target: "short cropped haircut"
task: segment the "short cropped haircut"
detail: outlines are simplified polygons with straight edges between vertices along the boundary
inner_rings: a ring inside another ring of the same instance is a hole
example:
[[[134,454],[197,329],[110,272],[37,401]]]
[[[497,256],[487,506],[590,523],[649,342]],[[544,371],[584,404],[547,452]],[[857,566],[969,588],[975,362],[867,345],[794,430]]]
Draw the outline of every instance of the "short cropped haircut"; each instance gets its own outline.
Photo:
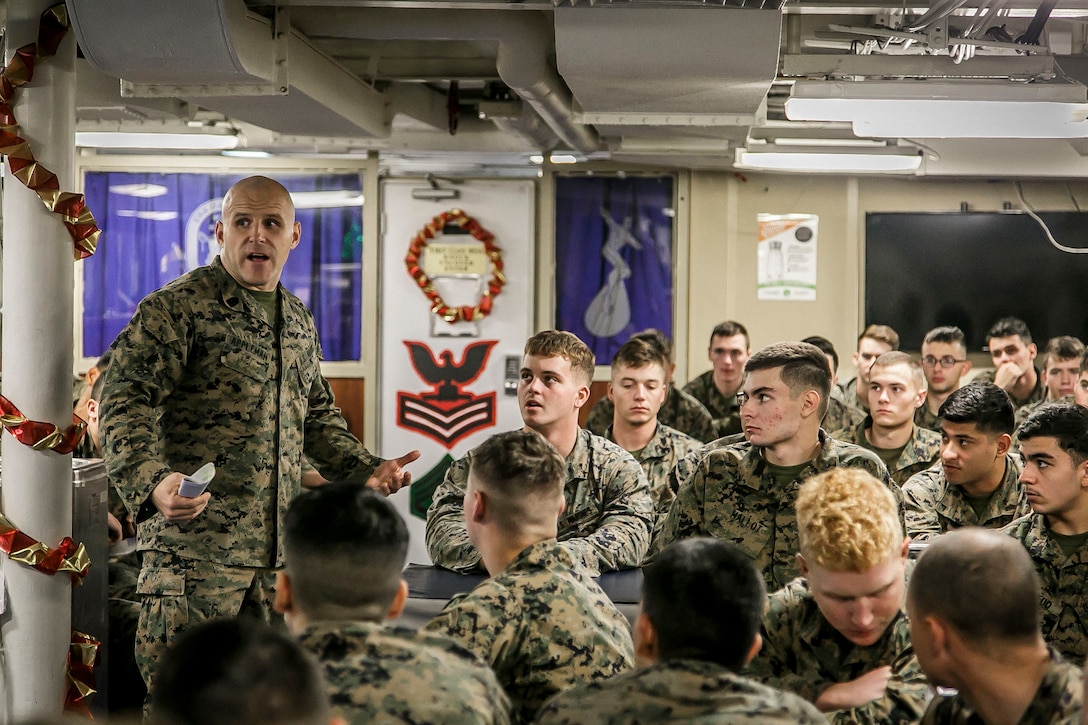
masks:
[[[871,324],[866,327],[858,337],[858,343],[867,338],[889,345],[892,350],[898,350],[900,342],[899,334],[890,326],[884,325]]]
[[[909,581],[909,598],[916,617],[935,616],[947,622],[969,641],[981,643],[1013,640],[1026,641],[1039,637],[1040,605],[1040,579],[1030,555],[1020,542],[994,530],[969,527],[947,533],[932,540],[917,562]]]
[[[1039,437],[1054,437],[1060,448],[1071,456],[1074,465],[1079,465],[1088,459],[1088,410],[1073,403],[1054,402],[1041,405],[1017,428],[1017,438],[1022,442]]]
[[[565,479],[566,463],[553,446],[540,434],[531,430],[516,430],[492,436],[472,452],[470,474],[491,497],[493,508],[502,528],[514,531],[520,522],[536,523],[555,515],[552,506],[557,497],[561,497]]]
[[[641,607],[656,631],[661,660],[690,659],[713,662],[735,671],[740,670],[759,630],[766,599],[763,578],[750,556],[733,543],[706,537],[695,537],[674,542],[644,568]]]
[[[100,356],[95,365],[98,375],[91,389],[89,398],[101,403],[101,398],[104,387],[106,375],[112,354],[111,350],[107,350],[104,354]]]
[[[1080,363],[1079,370],[1081,374],[1088,372],[1088,351],[1082,357]]]
[[[974,423],[979,431],[992,436],[1013,433],[1015,428],[1015,413],[1011,399],[1005,391],[990,381],[973,381],[951,393],[938,410],[938,416],[942,420],[954,423]]]
[[[675,355],[673,343],[664,333],[659,330],[653,328],[649,328],[630,336],[632,340],[639,339],[653,346],[659,350],[668,363],[675,363]]]
[[[409,536],[406,524],[391,502],[360,484],[349,482],[330,482],[301,494],[292,501],[285,518],[284,537],[286,568],[296,602],[308,619],[319,619],[323,613],[359,612],[368,619],[376,621],[383,619],[398,590],[407,554]]]
[[[719,337],[730,337],[738,335],[743,335],[745,342],[745,347],[750,349],[750,340],[748,331],[743,324],[732,320],[728,320],[720,323],[713,328],[710,338],[710,344],[712,347],[714,338]]]
[[[296,641],[285,633],[254,620],[239,618],[206,621],[184,632],[168,650],[158,664],[152,690],[151,722],[160,725],[236,725],[243,723],[278,725],[325,725],[329,718],[329,703],[322,674],[318,666]]]
[[[1044,367],[1048,365],[1053,361],[1080,360],[1083,356],[1086,347],[1078,338],[1067,335],[1051,338],[1048,342],[1044,351],[1043,358]]]
[[[923,340],[923,344],[943,343],[957,345],[966,351],[966,338],[964,333],[959,327],[953,326],[939,326],[927,332]]]
[[[796,507],[801,553],[810,564],[814,563],[833,571],[862,573],[893,558],[901,550],[904,534],[895,497],[885,485],[870,474],[858,468],[833,468],[806,481],[799,490]]]
[[[1018,318],[1009,316],[1001,319],[994,323],[988,331],[986,335],[987,342],[992,339],[1016,336],[1020,337],[1024,345],[1031,344],[1033,341],[1031,334],[1025,322]]]
[[[905,365],[909,368],[911,379],[916,388],[921,389],[926,386],[926,381],[923,368],[918,360],[914,356],[902,351],[895,350],[879,355],[873,363],[872,368],[885,368],[901,364]],[[870,370],[870,378],[872,373]]]
[[[839,357],[831,341],[821,336],[811,336],[803,339],[802,342],[811,344],[821,350],[824,354],[832,359],[832,367],[837,370],[839,363]]]
[[[580,378],[582,382],[588,385],[592,380],[594,372],[595,361],[594,354],[585,343],[572,333],[553,329],[539,332],[528,339],[525,345],[524,354],[542,358],[561,357],[568,361],[574,374]]]
[[[621,367],[642,368],[651,364],[659,364],[667,374],[670,364],[668,359],[661,348],[642,338],[632,337],[619,348],[613,357],[611,363],[613,372]]]
[[[811,344],[802,342],[784,342],[770,345],[760,350],[749,358],[745,366],[745,373],[776,368],[781,368],[780,377],[789,389],[791,397],[795,398],[808,390],[815,390],[820,396],[818,415],[822,417],[828,405],[832,377],[826,357],[820,349]]]

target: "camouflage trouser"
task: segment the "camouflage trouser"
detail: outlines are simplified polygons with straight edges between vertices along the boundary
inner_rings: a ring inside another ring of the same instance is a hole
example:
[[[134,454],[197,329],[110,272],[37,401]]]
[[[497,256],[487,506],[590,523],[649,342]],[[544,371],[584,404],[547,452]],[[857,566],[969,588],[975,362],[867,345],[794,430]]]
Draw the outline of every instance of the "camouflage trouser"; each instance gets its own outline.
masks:
[[[157,551],[144,551],[137,591],[141,598],[141,607],[136,636],[135,652],[136,662],[150,693],[152,685],[154,670],[167,648],[184,629],[210,619],[251,616],[268,623],[282,619],[273,610],[275,572],[269,569],[233,567],[217,563],[183,558]]]

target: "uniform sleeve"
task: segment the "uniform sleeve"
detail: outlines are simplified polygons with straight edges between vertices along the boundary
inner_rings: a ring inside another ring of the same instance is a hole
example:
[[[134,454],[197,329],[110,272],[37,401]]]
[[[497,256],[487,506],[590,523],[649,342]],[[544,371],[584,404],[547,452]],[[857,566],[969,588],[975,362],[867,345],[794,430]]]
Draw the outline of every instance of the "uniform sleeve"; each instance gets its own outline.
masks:
[[[364,483],[384,460],[371,454],[349,430],[339,408],[335,406],[333,394],[328,382],[320,371],[319,364],[316,358],[312,363],[315,375],[307,396],[308,404],[305,424],[304,451],[325,478],[331,480],[350,480]]]
[[[902,650],[891,664],[893,673],[883,697],[863,707],[834,712],[830,718],[833,723],[867,725],[908,725],[919,722],[925,712],[928,685],[915,656],[906,631],[906,621],[902,620],[899,626],[905,630],[897,638]]]
[[[652,557],[675,541],[693,536],[700,535],[703,531],[703,507],[705,499],[706,479],[706,459],[704,456],[694,467],[694,473],[690,474],[681,484],[661,526],[651,552]],[[681,468],[678,462],[677,469]]]
[[[170,314],[158,299],[142,301],[132,320],[115,341],[111,361],[103,388],[101,422],[105,463],[111,484],[115,486],[125,506],[137,522],[147,519],[156,512],[149,495],[157,484],[172,471],[166,461],[158,411],[183,375],[188,355],[188,322],[183,315]]]
[[[916,541],[925,541],[939,535],[941,531],[939,518],[935,510],[936,500],[928,486],[929,480],[924,472],[911,477],[902,487],[904,503],[906,534]]]
[[[443,481],[435,491],[427,515],[425,535],[428,552],[434,564],[459,572],[480,571],[482,558],[469,539],[464,520],[463,505],[471,456],[466,455],[449,466]]]
[[[745,674],[770,687],[793,693],[810,702],[814,702],[820,693],[834,682],[798,674],[797,658],[794,652],[794,645],[798,636],[790,615],[794,598],[788,595],[788,589],[772,595],[769,599],[761,630],[763,644],[759,653],[749,664]]]
[[[508,659],[519,656],[518,640],[520,635],[522,616],[520,600],[504,587],[490,581],[482,584],[470,593],[455,596],[438,615],[423,628],[427,631],[449,637],[476,655],[495,671],[503,671]]]
[[[603,486],[602,516],[595,531],[585,537],[568,539],[562,542],[578,562],[582,564],[593,577],[604,572],[635,568],[641,565],[648,551],[655,520],[654,507],[647,480],[641,467],[629,454],[606,461],[600,473]]]

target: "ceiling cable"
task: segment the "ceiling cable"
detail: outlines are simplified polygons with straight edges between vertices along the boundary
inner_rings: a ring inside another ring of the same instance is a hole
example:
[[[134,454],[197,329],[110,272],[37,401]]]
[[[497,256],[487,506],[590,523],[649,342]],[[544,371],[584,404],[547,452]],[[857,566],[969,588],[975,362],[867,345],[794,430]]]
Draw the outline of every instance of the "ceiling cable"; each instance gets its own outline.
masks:
[[[1088,253],[1088,247],[1069,247],[1058,242],[1054,237],[1045,221],[1037,214],[1024,198],[1020,182],[1016,181],[1014,185],[1015,190],[1024,212],[1039,224],[1051,245],[1063,252],[1077,254]]]

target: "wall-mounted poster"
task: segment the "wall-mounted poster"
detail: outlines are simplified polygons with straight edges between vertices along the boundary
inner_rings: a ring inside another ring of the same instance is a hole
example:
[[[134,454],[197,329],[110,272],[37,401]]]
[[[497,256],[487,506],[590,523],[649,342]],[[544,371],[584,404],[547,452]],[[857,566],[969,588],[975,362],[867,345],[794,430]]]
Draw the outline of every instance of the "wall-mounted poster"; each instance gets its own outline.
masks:
[[[563,177],[556,178],[556,327],[576,334],[594,351],[597,365],[609,365],[613,354],[633,334],[652,327],[671,337],[673,312],[673,177],[597,176]]]
[[[757,215],[758,229],[758,265],[757,298],[761,300],[810,301],[816,300],[818,215],[796,214],[778,215],[761,213]]]

